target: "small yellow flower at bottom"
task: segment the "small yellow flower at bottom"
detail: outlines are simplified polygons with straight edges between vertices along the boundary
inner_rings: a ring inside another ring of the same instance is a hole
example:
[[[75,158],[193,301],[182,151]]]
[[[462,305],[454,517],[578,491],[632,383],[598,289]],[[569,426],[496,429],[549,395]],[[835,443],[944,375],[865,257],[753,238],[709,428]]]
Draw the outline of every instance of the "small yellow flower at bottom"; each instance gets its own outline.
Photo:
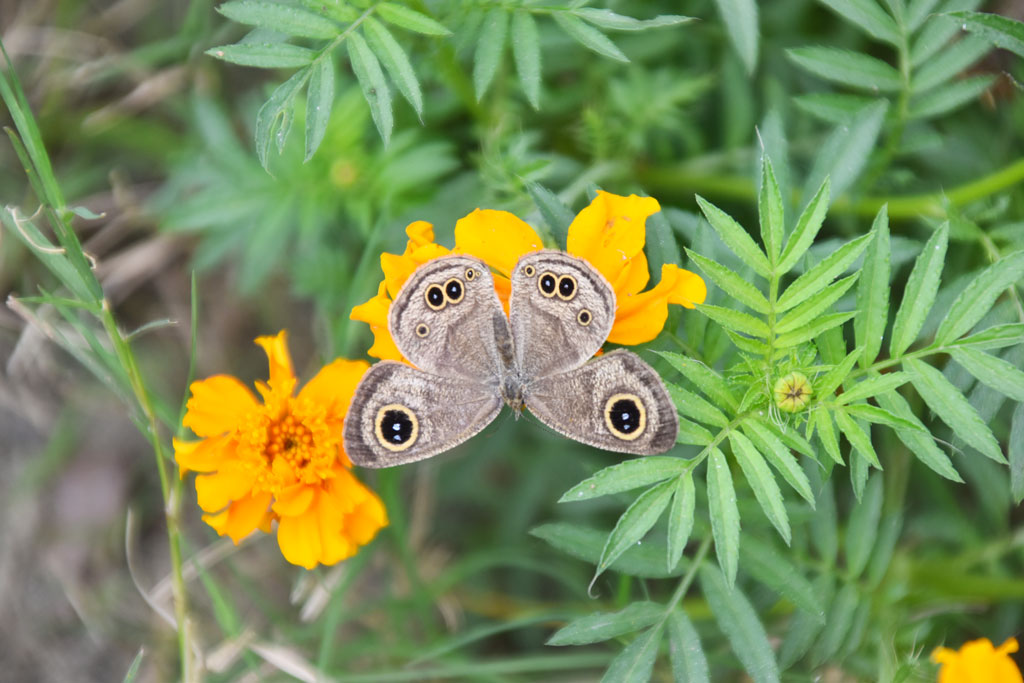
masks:
[[[966,642],[958,652],[944,647],[935,648],[930,658],[941,665],[938,677],[938,683],[1022,683],[1022,677],[1019,669],[1009,654],[1018,651],[1018,641],[1014,638],[1010,638],[997,648],[986,638]]]
[[[256,382],[263,404],[235,377],[218,375],[193,383],[183,424],[202,439],[198,441],[174,440],[175,458],[184,473],[197,470],[196,487],[199,505],[207,513],[202,518],[221,535],[228,535],[236,543],[258,528],[269,533],[277,520],[277,541],[286,561],[311,569],[318,564],[331,565],[355,554],[359,547],[369,542],[388,520],[381,500],[354,477],[342,445],[342,424],[356,386],[369,365],[362,361],[336,360],[326,366],[298,392],[284,330],[277,335],[255,339],[267,354],[270,366],[268,383]]]
[[[802,410],[808,403],[813,393],[813,389],[807,377],[799,372],[792,372],[776,381],[773,390],[775,402],[779,409],[788,412],[796,412]]]

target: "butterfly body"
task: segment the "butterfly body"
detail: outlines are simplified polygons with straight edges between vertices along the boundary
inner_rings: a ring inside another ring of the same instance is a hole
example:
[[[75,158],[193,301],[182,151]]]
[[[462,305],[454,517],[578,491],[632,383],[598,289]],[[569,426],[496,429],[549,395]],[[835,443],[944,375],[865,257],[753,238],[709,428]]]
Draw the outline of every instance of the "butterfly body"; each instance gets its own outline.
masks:
[[[467,440],[494,419],[503,404],[511,407],[517,419],[524,406],[547,425],[569,437],[600,448],[638,454],[662,453],[674,445],[679,423],[674,406],[658,375],[636,355],[619,349],[592,360],[606,339],[615,317],[615,292],[603,276],[586,262],[559,251],[545,250],[522,257],[512,272],[507,318],[496,295],[493,278],[484,262],[458,254],[429,261],[414,272],[396,296],[389,314],[389,331],[403,355],[417,367],[386,360],[371,367],[357,389],[344,428],[344,449],[355,464],[367,467],[386,467],[427,458]]]

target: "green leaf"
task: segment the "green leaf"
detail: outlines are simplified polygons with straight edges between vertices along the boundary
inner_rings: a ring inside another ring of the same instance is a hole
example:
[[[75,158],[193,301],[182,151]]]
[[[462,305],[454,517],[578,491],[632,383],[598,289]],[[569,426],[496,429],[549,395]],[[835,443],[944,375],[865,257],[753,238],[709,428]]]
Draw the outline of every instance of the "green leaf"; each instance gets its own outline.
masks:
[[[312,66],[307,96],[305,150],[305,161],[309,161],[320,146],[326,131],[334,101],[335,79],[334,67],[331,60],[325,59]]]
[[[818,152],[805,184],[805,195],[815,188],[827,177],[831,177],[832,187],[832,202],[848,190],[862,173],[881,131],[888,105],[887,100],[878,100],[855,113],[850,120],[836,126]]]
[[[639,636],[618,655],[613,660],[602,678],[602,683],[647,683],[651,676],[658,651],[662,628],[660,624]]]
[[[706,429],[695,423],[684,419],[680,419],[679,424],[679,431],[677,435],[676,443],[680,443],[692,445],[706,446],[712,442],[713,438],[710,432]]]
[[[968,36],[948,46],[914,72],[912,77],[911,88],[912,93],[919,94],[936,87],[956,76],[975,63],[991,49],[987,41],[973,36]]]
[[[1024,23],[1000,15],[969,11],[950,12],[946,15],[960,21],[963,28],[991,42],[995,46],[1009,50],[1024,58]]]
[[[625,511],[608,537],[603,549],[594,575],[595,579],[604,571],[625,551],[638,543],[654,525],[670,501],[674,488],[674,482],[666,481],[652,487],[639,496]]]
[[[710,683],[708,664],[697,632],[684,612],[680,609],[675,609],[668,617],[668,628],[669,650],[674,680],[681,683]]]
[[[1019,280],[1024,269],[1024,251],[1018,251],[1004,257],[981,272],[961,293],[953,303],[936,333],[935,345],[943,346],[955,340],[973,328],[989,310],[1000,294]]]
[[[950,352],[953,358],[981,382],[1015,401],[1024,401],[1024,372],[1005,360],[1001,358],[968,347],[954,348]]]
[[[830,199],[831,187],[830,179],[826,177],[822,182],[816,193],[807,205],[801,215],[794,230],[788,239],[780,257],[776,271],[780,275],[789,272],[809,248],[820,229],[827,212]]]
[[[854,615],[860,600],[856,585],[848,582],[839,590],[828,610],[825,627],[812,653],[812,660],[816,667],[831,659],[843,644],[852,624]]]
[[[473,78],[475,95],[478,101],[482,98],[493,79],[501,60],[505,45],[508,31],[509,14],[503,7],[495,7],[488,12],[479,35],[474,59]]]
[[[647,218],[646,227],[646,242],[644,250],[648,260],[648,266],[651,273],[661,274],[664,265],[672,264],[678,266],[682,264],[682,253],[678,246],[672,226],[666,217],[664,212],[659,211]]]
[[[993,434],[974,408],[960,392],[940,371],[917,359],[906,358],[903,365],[911,374],[913,384],[930,409],[962,439],[983,454],[1004,465],[1006,461]]]
[[[351,33],[346,41],[351,64],[371,112],[372,117],[385,145],[389,142],[393,126],[393,119],[391,95],[380,64],[362,36],[358,33]]]
[[[834,278],[846,271],[867,247],[874,236],[873,232],[869,233],[842,246],[799,277],[789,286],[778,300],[777,305],[778,310],[783,311],[790,309],[827,287]]]
[[[734,584],[737,571],[740,521],[731,473],[727,461],[719,448],[712,448],[708,458],[707,473],[707,489],[710,519],[719,563],[723,569],[730,585]]]
[[[827,5],[843,17],[862,28],[870,35],[875,38],[897,46],[901,44],[901,32],[895,21],[873,0],[821,0]]]
[[[726,245],[745,263],[764,277],[768,277],[772,271],[766,255],[761,250],[743,227],[738,224],[733,218],[698,195],[696,199],[704,215]]]
[[[953,466],[949,458],[936,444],[931,434],[914,414],[910,406],[905,399],[895,391],[877,395],[876,399],[880,406],[898,417],[915,425],[914,430],[895,428],[897,436],[917,457],[921,462],[940,475],[952,481],[963,483],[962,479]]]
[[[338,24],[329,19],[300,7],[275,3],[252,0],[234,0],[215,7],[217,11],[236,22],[268,29],[292,36],[317,39],[332,39],[342,32]]]
[[[745,570],[758,581],[790,601],[799,608],[815,616],[818,621],[824,622],[824,607],[815,595],[813,587],[796,566],[790,562],[771,545],[755,536],[745,535],[742,541],[740,555],[742,564]]]
[[[1014,502],[1019,505],[1024,498],[1024,403],[1017,405],[1012,416],[1008,450],[1009,454],[1011,489]]]
[[[1002,348],[1024,343],[1024,323],[1008,323],[987,328],[977,333],[954,342],[953,346],[968,346],[975,349],[983,349]]]
[[[916,259],[905,289],[903,299],[894,321],[890,344],[890,354],[894,357],[900,357],[917,337],[932,306],[938,288],[948,243],[948,222],[944,222],[931,236]]]
[[[719,15],[724,23],[732,45],[741,59],[748,74],[753,74],[757,66],[759,42],[758,7],[755,0],[715,0]]]
[[[667,565],[669,570],[677,566],[690,536],[693,526],[695,510],[695,489],[691,472],[678,477],[674,490],[672,506],[669,511]]]
[[[610,10],[588,7],[583,7],[572,10],[572,14],[584,19],[590,23],[605,29],[628,31],[638,31],[653,28],[672,26],[692,22],[695,18],[678,15],[659,15],[651,19],[643,20],[618,14]]]
[[[816,92],[797,96],[792,99],[798,108],[825,122],[833,124],[844,124],[851,120],[860,110],[873,103],[875,99],[868,96],[826,92]]]
[[[422,34],[444,36],[451,35],[451,31],[435,20],[421,13],[402,5],[391,2],[383,2],[375,5],[375,11],[383,20],[400,27]]]
[[[727,580],[717,568],[704,562],[699,569],[701,587],[717,623],[729,641],[733,651],[755,683],[778,683],[780,679],[777,663],[766,633],[754,609],[744,594]]]
[[[859,282],[856,307],[857,313],[854,322],[856,345],[865,348],[859,359],[861,367],[866,368],[873,363],[879,352],[888,319],[890,276],[890,246],[888,212],[887,205],[883,205],[875,217],[871,231],[875,236],[865,257]]]
[[[527,183],[526,188],[548,226],[557,245],[561,248],[566,248],[568,229],[574,218],[573,212],[552,192],[546,188],[536,183]]]
[[[864,420],[872,423],[881,424],[897,429],[921,432],[930,436],[930,433],[916,422],[910,421],[900,417],[885,409],[867,404],[859,403],[846,406],[845,411],[856,419]]]
[[[423,106],[421,87],[407,55],[401,46],[384,24],[370,16],[364,22],[366,38],[373,50],[404,97],[413,108],[418,117],[422,118]]]
[[[741,303],[760,313],[767,314],[770,309],[768,301],[758,289],[736,273],[728,268],[712,260],[686,249],[687,255],[708,278],[728,294]]]
[[[899,72],[887,63],[877,58],[853,51],[828,47],[803,47],[786,50],[791,60],[808,71],[831,81],[876,93],[883,92],[898,92],[902,87],[902,82]]]
[[[792,309],[778,322],[775,329],[777,334],[783,334],[797,330],[818,319],[823,312],[831,308],[833,304],[841,298],[859,278],[860,273],[858,272],[835,282],[823,290]]]
[[[820,399],[824,399],[833,394],[851,371],[854,365],[862,352],[862,348],[858,347],[848,354],[842,361],[838,363],[825,375],[814,382],[815,395]]]
[[[738,404],[736,397],[732,392],[724,378],[704,363],[677,353],[655,351],[662,357],[669,362],[672,367],[677,370],[696,386],[701,391],[714,400],[717,405],[733,411],[737,410]]]
[[[780,256],[785,227],[783,201],[770,159],[765,153],[762,157],[762,183],[759,195],[758,207],[762,240],[771,263],[778,263]]]
[[[277,140],[279,151],[282,150],[292,123],[292,114],[296,96],[306,84],[311,75],[311,69],[304,69],[297,72],[285,82],[278,86],[257,113],[255,128],[255,145],[258,158],[264,169],[268,169],[270,144],[273,140]]]
[[[565,33],[584,46],[593,51],[604,56],[623,62],[630,62],[629,58],[609,39],[602,33],[592,26],[585,23],[576,16],[562,11],[557,11],[550,14]]]
[[[883,480],[880,473],[875,473],[869,478],[863,497],[851,512],[847,528],[845,556],[847,569],[852,580],[858,579],[866,567],[876,540],[881,517],[883,498]]]
[[[681,458],[665,456],[651,456],[630,460],[604,468],[570,489],[559,499],[559,503],[580,501],[614,494],[650,485],[678,475],[689,470],[693,464],[689,461]]]
[[[850,415],[843,409],[838,409],[834,411],[836,423],[840,430],[847,438],[856,452],[862,456],[866,461],[878,469],[882,469],[875,451],[871,443],[870,435],[862,429]]]
[[[768,327],[763,321],[748,314],[728,308],[707,304],[697,304],[696,308],[712,320],[727,328],[758,338],[768,338],[770,331]]]
[[[773,467],[780,472],[793,489],[814,507],[814,496],[808,479],[787,446],[766,426],[753,419],[748,419],[743,422],[741,426],[744,432]]]
[[[898,511],[890,511],[880,521],[877,540],[871,553],[866,576],[868,590],[873,589],[878,586],[890,564],[894,553],[895,547],[903,527],[903,521],[902,514]]]
[[[592,564],[597,564],[604,544],[608,536],[608,532],[568,523],[551,523],[532,528],[529,533],[568,555]],[[665,567],[666,546],[655,538],[626,551],[611,567],[613,571],[644,578],[664,578],[681,574],[686,568],[686,562],[668,572]]]
[[[960,80],[940,87],[912,100],[909,113],[910,119],[922,119],[936,117],[958,108],[978,98],[995,83],[995,76],[983,75]]]
[[[519,9],[514,12],[511,22],[511,42],[513,54],[518,76],[524,92],[532,107],[536,110],[540,107],[539,103],[541,79],[541,53],[539,35],[536,23],[531,13],[523,9]]]
[[[811,340],[827,330],[841,325],[855,316],[856,311],[850,311],[825,315],[820,317],[812,323],[802,328],[780,335],[776,338],[774,346],[780,349],[791,347]]]
[[[910,381],[910,374],[903,372],[893,372],[874,376],[857,383],[846,386],[844,393],[836,397],[836,404],[847,404],[873,397],[881,393],[891,391]]]
[[[733,431],[729,436],[734,455],[745,475],[764,513],[788,545],[791,541],[791,528],[782,495],[772,473],[761,455],[747,437],[737,431]]]
[[[673,383],[665,383],[670,395],[677,409],[682,415],[703,423],[720,427],[726,427],[730,420],[714,406],[695,394]]]
[[[311,63],[317,55],[316,51],[285,43],[246,43],[242,44],[227,45],[208,49],[205,54],[231,63],[247,66],[262,68],[292,68],[305,66]]]
[[[824,621],[818,619],[810,613],[805,611],[799,611],[794,614],[789,627],[779,650],[779,662],[783,669],[788,669],[810,649],[816,637],[824,625]],[[820,604],[830,603],[832,596],[832,578],[828,572],[822,572],[812,585],[817,599]]]
[[[907,10],[906,23],[907,29],[910,33],[918,30],[921,26],[931,15],[939,0],[910,0]]]
[[[616,612],[598,612],[575,619],[552,635],[545,645],[551,646],[581,645],[604,641],[637,631],[653,624],[664,615],[664,606],[653,602],[639,601],[631,604],[623,610]]]

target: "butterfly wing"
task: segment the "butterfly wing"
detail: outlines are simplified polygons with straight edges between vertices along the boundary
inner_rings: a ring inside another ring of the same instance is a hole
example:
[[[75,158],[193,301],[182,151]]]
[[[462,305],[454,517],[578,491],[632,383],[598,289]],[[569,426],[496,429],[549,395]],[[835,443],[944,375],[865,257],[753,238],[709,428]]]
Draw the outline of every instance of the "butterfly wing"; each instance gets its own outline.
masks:
[[[523,388],[526,407],[544,423],[565,436],[601,449],[640,455],[648,455],[666,452],[675,445],[678,431],[678,416],[674,405],[659,375],[635,354],[624,350],[617,350],[594,359],[575,369],[535,380]]]
[[[391,467],[424,459],[454,447],[478,433],[493,420],[502,407],[502,400],[497,393],[478,383],[457,378],[434,375],[395,361],[381,361],[368,370],[357,388],[344,424],[343,434],[345,451],[355,465],[371,468]]]
[[[527,383],[534,379],[563,372],[581,365],[599,350],[609,334],[614,320],[616,304],[614,290],[604,277],[586,261],[558,251],[544,250],[520,258],[511,276],[510,314],[509,321],[513,340],[515,364],[523,381]]]
[[[496,387],[511,356],[511,344],[507,321],[496,293],[490,271],[482,261],[471,257],[452,255],[429,261],[414,271],[396,296],[389,313],[389,331],[402,354],[418,368],[434,375],[461,378]]]

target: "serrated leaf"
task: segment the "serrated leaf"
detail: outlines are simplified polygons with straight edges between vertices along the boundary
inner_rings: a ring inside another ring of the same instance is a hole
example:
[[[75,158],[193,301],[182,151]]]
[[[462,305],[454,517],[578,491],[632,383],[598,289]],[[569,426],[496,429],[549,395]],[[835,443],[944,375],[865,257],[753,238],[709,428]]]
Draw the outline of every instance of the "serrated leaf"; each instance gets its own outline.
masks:
[[[833,657],[844,642],[846,636],[850,629],[860,598],[855,584],[848,583],[843,586],[836,595],[827,612],[826,625],[817,643],[812,652],[812,660],[815,666],[819,666]]]
[[[911,84],[912,93],[919,94],[936,87],[956,76],[979,60],[991,49],[988,41],[972,36],[967,36],[947,47],[913,73]]]
[[[561,248],[566,247],[568,229],[574,218],[573,212],[552,192],[546,188],[536,183],[527,183],[526,188],[548,226],[557,245]]]
[[[752,419],[743,421],[741,427],[745,433],[774,468],[779,471],[793,489],[814,507],[815,503],[809,481],[797,461],[790,452],[788,447],[767,427]]]
[[[206,54],[222,60],[239,65],[263,68],[293,68],[306,66],[312,62],[317,53],[313,50],[285,43],[246,43],[242,44],[227,45],[208,49]]]
[[[897,429],[912,431],[918,431],[930,435],[928,431],[917,423],[900,417],[883,408],[867,404],[859,403],[846,406],[845,411],[854,418],[877,424],[882,424]]]
[[[872,445],[870,435],[862,429],[852,417],[843,409],[835,409],[833,413],[838,427],[848,440],[855,451],[867,462],[878,469],[882,469],[875,451]]]
[[[780,258],[784,231],[785,227],[783,201],[771,162],[767,155],[762,155],[762,185],[759,193],[758,208],[762,241],[771,263],[778,263]]]
[[[305,146],[305,161],[309,161],[321,144],[326,131],[334,101],[335,79],[333,63],[327,58],[312,66],[307,95]]]
[[[869,233],[842,246],[799,277],[784,291],[777,303],[777,310],[784,311],[790,309],[826,288],[834,278],[846,271],[868,246],[874,236],[873,232]]]
[[[664,615],[664,606],[653,602],[639,601],[631,604],[623,610],[616,612],[598,612],[575,619],[552,635],[545,644],[551,646],[580,645],[601,642],[643,629],[659,620]]]
[[[808,652],[813,644],[815,639],[824,626],[824,621],[819,621],[816,617],[805,611],[799,611],[794,614],[779,650],[779,663],[784,670],[788,669]],[[828,572],[824,572],[813,582],[813,588],[818,601],[822,604],[829,604],[832,597],[832,578]]]
[[[845,557],[847,569],[852,580],[857,580],[866,567],[877,537],[883,502],[883,481],[880,473],[876,473],[869,478],[863,497],[851,512],[847,527]]]
[[[657,521],[668,504],[674,489],[674,482],[666,481],[652,487],[639,496],[627,509],[619,519],[604,545],[594,576],[595,579],[604,571],[624,552],[641,540]]]
[[[740,520],[731,473],[725,457],[718,448],[712,448],[707,461],[707,488],[709,513],[718,560],[724,571],[730,585],[734,584],[738,565],[738,555]]]
[[[960,80],[937,88],[921,96],[913,98],[910,105],[909,115],[910,119],[923,119],[939,116],[958,108],[978,98],[995,83],[995,76],[983,75]]]
[[[1009,346],[1024,343],[1024,323],[1008,323],[990,327],[970,336],[962,338],[954,342],[953,346],[961,346],[982,349],[1002,348]]]
[[[1024,251],[1018,251],[1004,257],[981,272],[961,293],[953,303],[936,333],[935,343],[940,346],[946,345],[972,329],[990,309],[1001,293],[1019,280],[1024,272]]]
[[[695,489],[691,473],[687,471],[685,475],[679,476],[674,489],[672,505],[669,512],[668,533],[667,568],[670,570],[678,564],[687,543],[693,527],[695,509]]]
[[[860,273],[855,273],[835,282],[823,290],[792,309],[777,323],[775,329],[777,334],[782,334],[796,330],[818,319],[823,312],[831,308],[833,304],[841,298],[859,278]]]
[[[692,465],[688,460],[666,456],[650,456],[627,461],[604,468],[567,491],[557,502],[561,503],[580,501],[614,494],[654,484],[676,476],[689,470]]]
[[[334,39],[341,31],[340,27],[330,19],[300,7],[256,0],[233,0],[215,7],[218,12],[236,22],[268,29],[292,36],[317,39]]]
[[[822,2],[848,20],[862,28],[873,37],[897,46],[901,44],[901,32],[895,21],[873,0],[822,0]]]
[[[853,118],[856,113],[874,102],[874,98],[861,95],[856,95],[841,93],[819,92],[796,96],[792,99],[798,108],[825,122],[833,124],[844,124]]]
[[[755,0],[715,0],[718,12],[725,26],[731,42],[744,65],[748,75],[752,75],[756,68],[758,58],[759,40],[758,9]]]
[[[668,637],[669,651],[674,680],[678,683],[710,683],[708,664],[697,632],[684,612],[677,608],[668,616]]]
[[[382,2],[375,5],[375,11],[383,20],[400,27],[422,34],[444,36],[451,35],[451,31],[435,20],[421,13],[404,6],[391,2]]]
[[[541,79],[541,53],[539,35],[536,22],[531,13],[523,9],[519,9],[514,12],[511,22],[511,42],[513,54],[518,76],[524,92],[534,110],[539,109],[539,102]]]
[[[880,349],[888,318],[890,279],[890,246],[888,212],[887,205],[883,205],[875,217],[871,231],[875,236],[866,254],[859,279],[854,327],[856,345],[864,349],[859,359],[860,365],[866,368],[874,362]]]
[[[572,14],[562,11],[555,11],[551,15],[564,32],[583,46],[599,54],[619,61],[629,63],[629,59],[611,40],[597,29]]]
[[[774,345],[778,350],[801,344],[814,338],[832,328],[840,326],[855,316],[856,311],[850,311],[819,316],[815,321],[799,329],[779,335],[776,339]]]
[[[707,304],[697,304],[696,308],[712,320],[729,329],[762,339],[769,336],[770,330],[765,322],[748,314],[728,308]]]
[[[833,394],[850,372],[863,350],[858,347],[852,351],[841,361],[822,377],[815,380],[814,387],[816,396],[823,399]]]
[[[897,92],[903,87],[899,71],[882,60],[858,52],[828,47],[803,47],[786,50],[791,60],[808,71],[828,80],[875,93]]]
[[[279,149],[283,147],[291,122],[290,114],[294,106],[296,96],[306,84],[311,75],[311,69],[302,69],[276,88],[257,113],[255,127],[255,145],[259,161],[264,169],[268,169],[270,145],[276,136]]]
[[[824,606],[816,597],[812,586],[795,565],[790,562],[770,544],[756,537],[748,535],[743,538],[740,555],[744,569],[758,581],[790,601],[799,608],[811,614],[820,622],[824,622]]]
[[[895,428],[898,437],[917,457],[921,462],[940,475],[952,481],[959,482],[963,481],[953,466],[949,458],[936,444],[931,434],[914,414],[906,400],[896,392],[890,392],[885,394],[880,394],[876,398],[880,406],[898,417],[915,425],[915,429],[910,430]]]
[[[660,624],[640,635],[618,655],[612,661],[602,678],[602,683],[646,683],[650,678],[658,651],[662,628]]]
[[[1010,468],[1011,490],[1014,502],[1019,505],[1024,498],[1024,403],[1017,405],[1012,416],[1008,447]]]
[[[679,430],[677,436],[676,443],[704,446],[710,444],[713,438],[709,431],[697,424],[684,419],[680,419],[679,424]]]
[[[878,100],[854,114],[850,120],[836,126],[820,149],[805,184],[805,196],[828,176],[832,179],[832,201],[846,192],[860,176],[864,169],[881,131],[888,105],[887,100]]]
[[[618,14],[610,10],[588,7],[572,9],[572,13],[599,27],[612,30],[638,31],[650,28],[673,26],[694,21],[693,17],[677,15],[659,15],[651,19],[643,20]]]
[[[530,530],[530,534],[546,542],[555,548],[571,556],[594,565],[598,562],[602,548],[608,536],[608,532],[568,523],[552,523],[538,526]],[[657,539],[652,539],[642,544],[633,546],[611,565],[612,570],[633,576],[645,578],[664,578],[681,574],[686,568],[686,562],[668,572],[665,567],[666,547],[664,543],[659,543]]]
[[[911,32],[915,31],[928,19],[939,0],[909,0],[906,15],[907,30]]]
[[[736,273],[728,268],[710,259],[704,257],[686,248],[687,255],[708,278],[728,294],[741,303],[760,313],[767,314],[770,309],[769,302],[759,290]]]
[[[958,20],[964,29],[985,39],[994,45],[1011,51],[1024,58],[1024,23],[1001,15],[970,11],[959,11],[946,14]]]
[[[367,17],[364,23],[367,40],[400,92],[413,108],[418,117],[422,118],[423,106],[421,87],[407,55],[401,46],[384,24],[371,17]]]
[[[878,586],[890,564],[898,540],[902,530],[903,522],[902,514],[898,511],[890,511],[880,520],[878,536],[871,554],[867,569],[866,579],[869,590]]]
[[[680,414],[702,423],[722,427],[727,426],[729,422],[728,418],[714,406],[699,396],[675,384],[665,383],[670,395]]]
[[[736,459],[744,473],[764,513],[788,545],[791,541],[791,529],[783,498],[772,473],[762,456],[746,436],[734,430],[729,436]]]
[[[873,397],[881,393],[891,391],[910,381],[910,374],[903,372],[894,372],[874,376],[857,383],[845,386],[845,392],[837,396],[835,400],[837,404],[847,404]]]
[[[918,336],[928,314],[931,310],[939,284],[948,242],[948,223],[943,223],[931,236],[916,259],[911,273],[908,279],[900,307],[895,317],[890,342],[890,354],[894,357],[900,357]]]
[[[983,454],[1004,465],[1006,461],[993,434],[974,408],[960,392],[940,371],[917,359],[907,358],[904,362],[905,368],[910,372],[914,386],[931,410],[962,439]]]
[[[352,32],[346,40],[350,62],[371,112],[372,117],[385,145],[389,142],[393,126],[393,117],[391,95],[380,64],[362,36],[356,32]]]
[[[768,641],[766,632],[751,604],[739,588],[731,585],[718,569],[704,562],[699,570],[701,587],[717,623],[729,641],[733,651],[755,683],[779,683],[779,673],[773,650]]]
[[[767,277],[771,274],[771,267],[765,254],[756,244],[744,228],[737,223],[733,218],[718,208],[697,195],[696,200],[706,218],[722,240],[741,260],[762,276]]]
[[[718,405],[733,411],[737,410],[738,404],[736,397],[732,392],[724,378],[704,363],[677,353],[655,351],[705,394],[714,400]]]
[[[1005,360],[1001,358],[970,348],[964,347],[958,348],[954,347],[950,352],[953,358],[981,382],[1015,401],[1024,401],[1024,372]]]
[[[646,225],[646,243],[644,248],[648,261],[650,273],[661,273],[664,265],[682,265],[682,253],[678,246],[673,229],[664,212],[660,211],[648,217]]]
[[[821,227],[827,211],[830,199],[831,187],[830,179],[826,177],[822,182],[816,193],[807,205],[801,215],[780,256],[776,270],[779,275],[789,272],[804,254],[813,242]]]
[[[509,14],[503,7],[496,7],[488,11],[478,38],[474,60],[473,77],[475,95],[478,101],[482,98],[493,79],[501,60],[505,45],[508,31]]]
[[[813,460],[817,459],[816,451],[809,441],[800,434],[793,425],[782,424],[777,426],[772,420],[765,420],[755,419],[753,423],[770,431],[790,449],[798,452]]]

